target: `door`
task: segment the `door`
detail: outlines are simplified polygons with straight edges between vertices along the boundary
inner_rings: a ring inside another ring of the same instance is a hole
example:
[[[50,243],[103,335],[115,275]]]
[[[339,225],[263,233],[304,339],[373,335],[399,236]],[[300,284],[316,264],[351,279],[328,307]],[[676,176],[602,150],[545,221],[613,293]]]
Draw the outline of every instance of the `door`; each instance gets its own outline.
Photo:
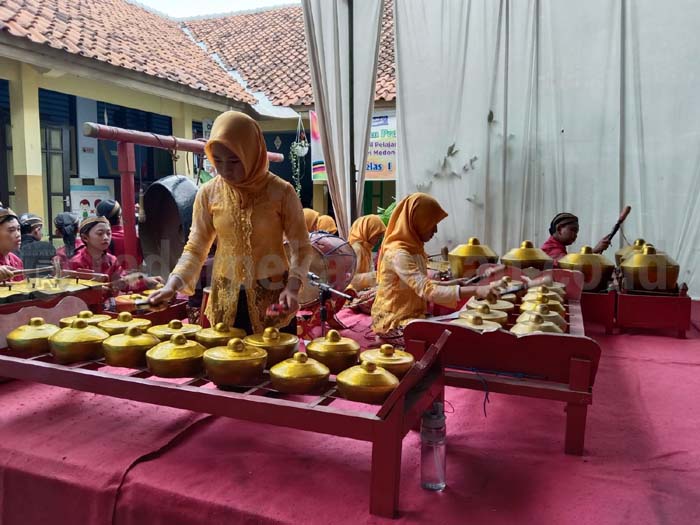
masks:
[[[71,209],[70,194],[70,136],[69,127],[41,126],[42,159],[42,174],[47,185],[48,207],[48,215],[45,219],[45,223],[50,225],[57,214]],[[53,227],[48,227],[45,231],[53,241]]]

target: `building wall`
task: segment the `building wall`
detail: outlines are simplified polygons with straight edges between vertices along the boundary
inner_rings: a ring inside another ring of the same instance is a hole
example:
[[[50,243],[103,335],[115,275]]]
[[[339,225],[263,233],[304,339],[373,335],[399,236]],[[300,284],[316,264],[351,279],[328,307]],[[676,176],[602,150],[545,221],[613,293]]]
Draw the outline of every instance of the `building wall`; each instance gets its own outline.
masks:
[[[32,66],[0,56],[0,80],[9,80],[10,114],[19,118],[12,119],[12,137],[20,142],[15,144],[12,164],[14,173],[18,175],[15,182],[17,193],[14,200],[21,209],[44,215],[47,206],[46,183],[41,171],[39,123],[47,117],[51,119],[57,116],[50,113],[44,114],[39,107],[39,90],[46,90],[64,96],[71,96],[74,105],[72,110],[77,144],[77,175],[88,178],[99,175],[99,148],[95,145],[97,141],[82,136],[82,125],[85,120],[95,121],[97,100],[171,118],[171,134],[184,138],[192,138],[192,122],[216,118],[220,111],[209,108],[205,102],[200,106],[170,99],[166,96],[159,96],[116,85],[102,79],[79,77],[60,70],[61,64],[57,64],[57,69],[48,70]],[[188,156],[181,154],[175,170],[179,173],[187,173]],[[7,184],[4,179],[0,184]]]

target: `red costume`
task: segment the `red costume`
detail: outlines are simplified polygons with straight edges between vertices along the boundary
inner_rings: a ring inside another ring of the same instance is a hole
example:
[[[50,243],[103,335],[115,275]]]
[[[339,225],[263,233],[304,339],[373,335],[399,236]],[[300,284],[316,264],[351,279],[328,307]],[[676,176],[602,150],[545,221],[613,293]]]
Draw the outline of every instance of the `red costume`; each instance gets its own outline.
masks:
[[[18,256],[11,252],[4,256],[0,254],[0,266],[9,266],[18,270],[22,270],[24,268],[22,260]],[[25,278],[21,275],[13,277],[12,281],[21,281]]]
[[[541,247],[542,250],[554,260],[554,267],[558,267],[558,261],[562,258],[567,255],[566,246],[554,237],[554,236],[550,236],[547,240]]]
[[[126,255],[126,250],[124,240],[124,228],[122,224],[111,226],[112,238],[112,245],[110,249],[111,253],[122,261]],[[140,245],[137,238],[137,248],[136,261],[137,265],[142,265],[143,257]]]
[[[70,265],[70,261],[66,254],[66,249],[65,245],[56,250],[56,256],[59,260],[62,268],[68,269]],[[82,251],[84,246],[83,241],[76,237],[75,242],[75,248],[74,257],[78,255],[80,250]]]

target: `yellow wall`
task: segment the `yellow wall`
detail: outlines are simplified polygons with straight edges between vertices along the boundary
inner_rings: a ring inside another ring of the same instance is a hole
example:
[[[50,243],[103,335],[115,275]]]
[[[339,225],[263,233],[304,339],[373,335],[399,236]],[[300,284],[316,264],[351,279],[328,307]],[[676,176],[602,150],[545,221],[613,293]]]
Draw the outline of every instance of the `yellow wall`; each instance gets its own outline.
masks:
[[[70,74],[39,68],[0,56],[0,77],[10,81],[11,114],[13,153],[13,165],[15,177],[15,200],[18,213],[29,211],[44,216],[47,210],[46,193],[46,181],[42,176],[41,161],[40,124],[38,102],[38,89],[41,88],[172,117],[174,135],[183,138],[192,138],[192,121],[215,119],[219,112],[204,106],[199,106],[170,99],[164,96],[158,96],[115,85],[103,80],[75,76]],[[177,165],[177,172],[185,174],[192,157],[181,152]],[[82,123],[78,123],[77,133],[82,133]]]

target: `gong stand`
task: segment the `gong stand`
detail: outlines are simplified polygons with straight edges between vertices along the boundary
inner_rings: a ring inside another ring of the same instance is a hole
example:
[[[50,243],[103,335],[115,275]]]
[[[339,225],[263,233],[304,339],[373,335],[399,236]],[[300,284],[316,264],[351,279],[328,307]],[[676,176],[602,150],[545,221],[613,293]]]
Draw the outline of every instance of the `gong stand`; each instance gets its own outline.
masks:
[[[319,289],[319,305],[318,309],[321,327],[321,337],[325,336],[326,332],[326,323],[330,324],[333,328],[345,329],[346,327],[335,317],[336,309],[332,307],[333,314],[331,320],[328,319],[328,308],[327,303],[332,300],[334,295],[338,298],[337,300],[342,308],[342,303],[353,298],[349,295],[341,292],[326,283],[321,282],[320,277],[310,271],[308,274],[309,284]]]

